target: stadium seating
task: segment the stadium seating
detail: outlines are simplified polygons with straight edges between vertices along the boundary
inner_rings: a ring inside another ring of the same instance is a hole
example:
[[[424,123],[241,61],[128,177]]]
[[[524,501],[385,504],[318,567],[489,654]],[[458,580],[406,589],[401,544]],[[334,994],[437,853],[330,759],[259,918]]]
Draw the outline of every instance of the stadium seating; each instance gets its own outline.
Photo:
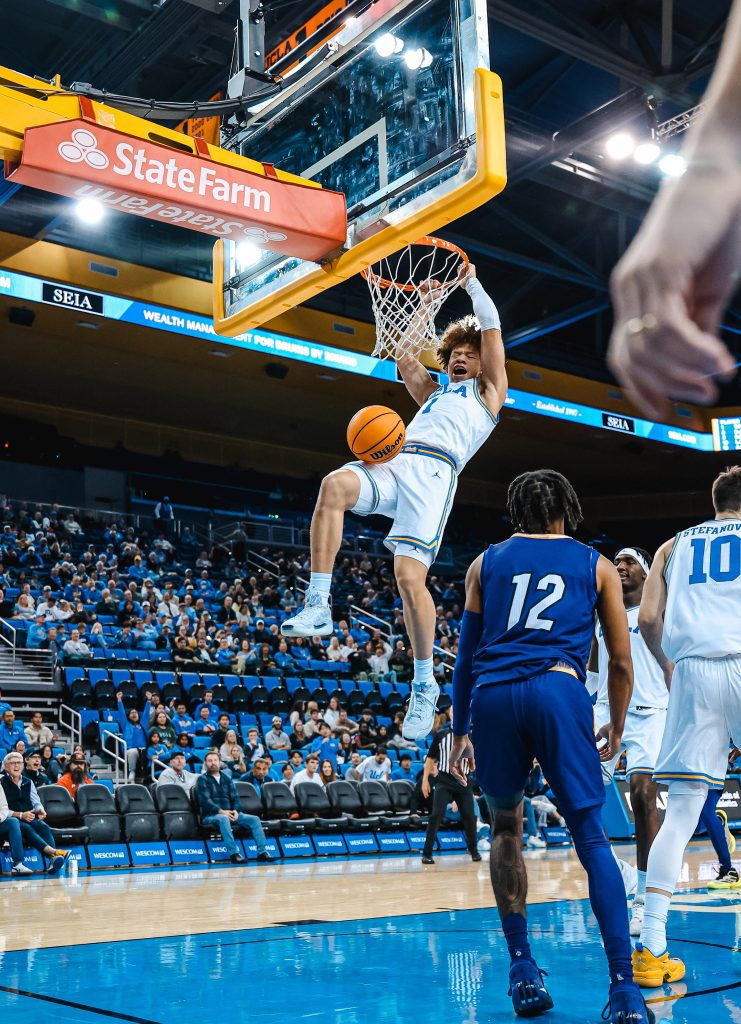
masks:
[[[116,790],[115,799],[117,809],[123,820],[123,835],[126,842],[146,842],[158,840],[160,836],[160,823],[151,794],[147,788],[141,785],[133,784],[120,785]]]
[[[332,806],[324,790],[314,783],[304,782],[297,785],[294,792],[297,806],[302,818],[313,818],[316,830],[320,832],[330,832],[341,831],[348,827],[349,821],[346,815],[338,813]]]
[[[37,791],[47,816],[47,824],[51,827],[56,843],[60,846],[76,846],[84,844],[88,840],[89,828],[82,823],[79,812],[71,795],[64,786],[53,785],[39,786]]]
[[[347,827],[349,831],[375,831],[379,826],[379,819],[375,816],[366,816],[356,787],[346,780],[338,780],[328,784],[326,788],[327,796],[331,807],[338,814],[344,815],[347,819]]]
[[[114,843],[119,842],[121,835],[121,825],[113,796],[107,787],[97,784],[80,786],[75,797],[84,824],[88,830],[89,842],[97,844]]]
[[[263,800],[265,817],[269,820],[279,820],[281,833],[290,834],[301,834],[313,831],[317,825],[313,818],[300,818],[300,812],[295,798],[289,787],[284,782],[268,782],[263,785]]]
[[[386,784],[379,781],[368,780],[360,783],[358,789],[360,801],[365,812],[368,817],[377,818],[381,829],[407,828],[411,823],[411,815],[407,812],[396,811],[389,794]]]

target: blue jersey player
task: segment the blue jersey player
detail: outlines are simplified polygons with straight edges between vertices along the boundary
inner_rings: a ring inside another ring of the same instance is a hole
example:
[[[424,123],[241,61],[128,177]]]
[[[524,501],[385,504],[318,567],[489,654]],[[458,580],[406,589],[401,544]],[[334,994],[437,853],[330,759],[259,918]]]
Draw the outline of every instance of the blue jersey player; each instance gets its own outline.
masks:
[[[605,798],[600,763],[618,751],[633,684],[630,644],[619,576],[614,565],[593,549],[565,535],[582,520],[578,499],[567,479],[550,469],[521,474],[508,489],[508,509],[516,531],[508,541],[490,547],[470,566],[466,583],[466,602],[454,679],[454,741],[450,756],[452,772],[465,784],[464,767],[474,767],[492,812],[491,879],[511,959],[510,992],[516,1014],[534,1016],[554,1006],[530,949],[526,915],[527,876],[522,856],[523,791],[535,757],[541,764],[572,834],[576,852],[588,875],[591,904],[601,932],[610,969],[609,1017],[614,1024],[649,1024],[654,1020],[633,980],[627,911],[621,874],[601,825],[601,811]],[[608,690],[611,718],[598,735],[607,740],[601,755],[595,742],[592,705],[584,684],[596,610],[602,628],[609,662]]]

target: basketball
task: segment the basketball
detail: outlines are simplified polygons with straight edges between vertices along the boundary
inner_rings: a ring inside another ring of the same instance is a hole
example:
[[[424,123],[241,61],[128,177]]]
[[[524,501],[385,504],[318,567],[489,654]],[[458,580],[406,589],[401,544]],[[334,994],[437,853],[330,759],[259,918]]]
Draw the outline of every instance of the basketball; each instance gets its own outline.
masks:
[[[355,456],[362,461],[370,463],[382,463],[390,461],[400,452],[405,440],[405,427],[403,421],[395,411],[387,407],[376,405],[360,409],[352,418],[347,429],[347,439],[349,447]]]

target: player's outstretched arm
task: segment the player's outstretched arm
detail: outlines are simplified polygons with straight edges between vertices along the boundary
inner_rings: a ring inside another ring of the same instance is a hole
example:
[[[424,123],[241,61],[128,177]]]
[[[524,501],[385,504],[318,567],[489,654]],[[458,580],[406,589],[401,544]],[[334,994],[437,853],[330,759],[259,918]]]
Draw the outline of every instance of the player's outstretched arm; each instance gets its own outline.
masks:
[[[481,331],[482,398],[494,416],[498,414],[506,398],[508,383],[505,366],[505,353],[501,331],[500,317],[496,306],[476,276],[476,267],[470,263],[464,284],[465,288],[472,301],[474,314],[478,320]]]
[[[668,541],[658,550],[645,583],[639,612],[638,623],[640,631],[646,645],[663,671],[667,687],[670,688],[674,665],[665,655],[662,645],[664,619],[667,597],[667,587],[664,573],[673,541]]]
[[[467,785],[466,774],[462,769],[461,760],[467,759],[469,771],[475,768],[472,746],[468,737],[470,725],[470,709],[473,684],[473,659],[482,633],[482,604],[480,576],[483,553],[470,565],[466,578],[466,602],[459,635],[458,652],[453,677],[453,729],[454,737],[450,755],[450,771],[461,784]]]
[[[610,708],[609,744],[600,754],[602,760],[611,760],[619,750],[626,716],[633,688],[633,669],[630,645],[630,636],[623,601],[621,581],[616,568],[606,557],[600,555],[597,567],[597,578],[598,594],[597,611],[608,654],[608,696]]]
[[[407,354],[397,356],[396,364],[408,391],[415,402],[420,406],[424,405],[428,398],[437,390],[437,386],[428,372],[417,357]]]
[[[741,262],[741,0],[735,0],[717,64],[703,101],[703,110],[688,132],[684,152],[688,167],[683,176],[663,186],[641,228],[612,275],[611,283],[615,320],[607,361],[628,395],[647,414],[658,417],[668,412],[668,398],[710,402],[718,395],[715,378],[728,379],[735,373],[735,360],[719,336],[719,321],[737,285]]]

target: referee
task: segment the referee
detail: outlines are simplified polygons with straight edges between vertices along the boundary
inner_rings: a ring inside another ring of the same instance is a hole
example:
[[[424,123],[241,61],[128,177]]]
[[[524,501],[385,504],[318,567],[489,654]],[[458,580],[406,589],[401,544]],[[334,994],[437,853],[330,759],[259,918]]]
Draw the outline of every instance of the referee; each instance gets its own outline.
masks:
[[[450,753],[453,740],[451,708],[451,725],[437,733],[425,758],[422,782],[422,792],[426,800],[430,794],[430,778],[437,766],[437,773],[434,777],[432,812],[428,824],[422,858],[422,864],[434,864],[432,853],[437,832],[444,818],[448,804],[455,801],[460,812],[464,827],[467,845],[472,861],[478,862],[482,859],[477,849],[477,823],[472,786],[462,786],[450,772]]]

